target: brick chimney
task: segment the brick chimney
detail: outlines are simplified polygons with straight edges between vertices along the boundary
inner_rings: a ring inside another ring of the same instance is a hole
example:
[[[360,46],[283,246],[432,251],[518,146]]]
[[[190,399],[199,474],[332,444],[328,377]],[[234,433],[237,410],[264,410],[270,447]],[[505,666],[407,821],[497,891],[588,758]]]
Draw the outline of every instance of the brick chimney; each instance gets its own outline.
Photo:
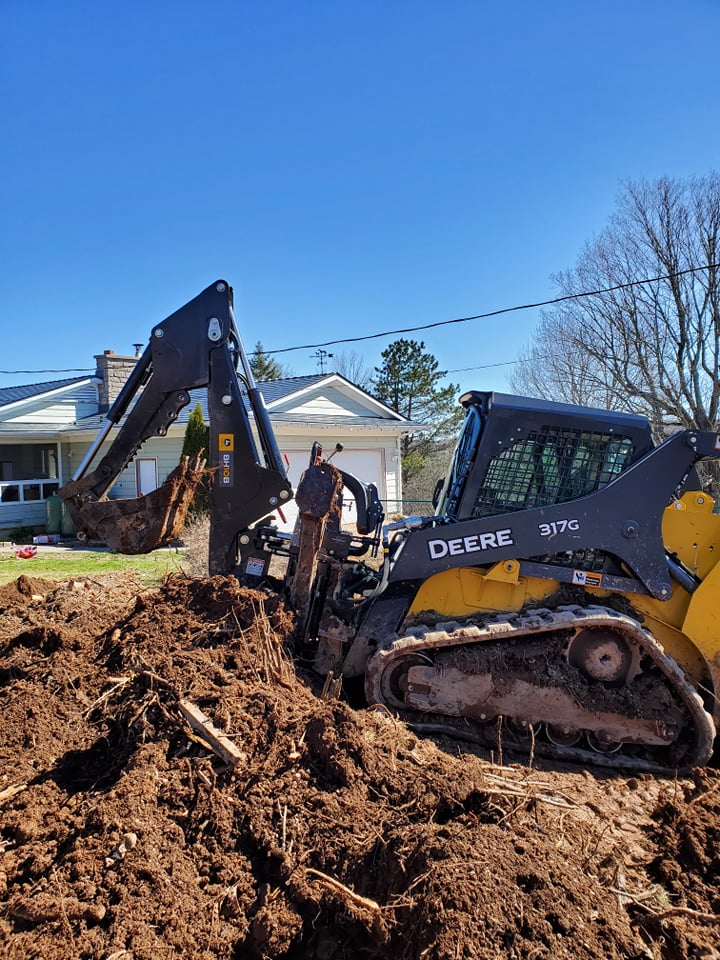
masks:
[[[120,391],[137,363],[137,357],[115,355],[113,350],[105,350],[102,355],[95,355],[96,365],[96,376],[100,381],[98,388],[99,396],[99,413],[106,413]]]

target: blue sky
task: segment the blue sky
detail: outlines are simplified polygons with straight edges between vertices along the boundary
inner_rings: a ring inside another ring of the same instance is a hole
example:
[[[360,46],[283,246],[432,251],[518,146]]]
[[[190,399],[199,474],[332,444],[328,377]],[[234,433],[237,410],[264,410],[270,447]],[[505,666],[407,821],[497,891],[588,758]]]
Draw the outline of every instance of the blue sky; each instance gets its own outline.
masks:
[[[606,225],[623,179],[703,175],[718,167],[720,144],[716,65],[720,15],[718,0],[616,0],[381,2],[122,0],[0,0],[0,79],[3,143],[0,153],[0,369],[12,370],[92,369],[94,354],[106,349],[128,354],[149,336],[150,327],[220,276],[235,286],[236,313],[248,349],[258,340],[269,350],[451,319],[554,296],[552,274],[572,266],[585,243]],[[466,370],[514,360],[538,319],[537,310],[415,334],[463,389],[506,389],[506,367]],[[298,375],[319,370],[309,349],[278,357]],[[54,379],[64,373],[0,374],[0,386]],[[352,347],[374,366],[392,337]]]

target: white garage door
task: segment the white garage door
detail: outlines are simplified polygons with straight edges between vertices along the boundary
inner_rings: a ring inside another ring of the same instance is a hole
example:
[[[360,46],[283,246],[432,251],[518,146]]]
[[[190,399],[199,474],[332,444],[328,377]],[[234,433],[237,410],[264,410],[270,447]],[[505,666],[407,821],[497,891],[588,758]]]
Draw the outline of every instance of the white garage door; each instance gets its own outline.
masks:
[[[347,448],[334,456],[331,462],[339,468],[353,474],[365,483],[375,483],[381,499],[386,498],[383,451],[379,449],[371,450],[353,450]],[[282,451],[284,458],[289,461],[288,476],[295,491],[302,474],[309,462],[309,450],[301,451]],[[278,515],[278,528],[289,533],[293,530],[298,511],[294,500],[282,508],[285,520],[284,524]],[[355,523],[356,511],[354,499],[346,488],[343,494],[343,525]],[[331,452],[331,446],[325,452]]]

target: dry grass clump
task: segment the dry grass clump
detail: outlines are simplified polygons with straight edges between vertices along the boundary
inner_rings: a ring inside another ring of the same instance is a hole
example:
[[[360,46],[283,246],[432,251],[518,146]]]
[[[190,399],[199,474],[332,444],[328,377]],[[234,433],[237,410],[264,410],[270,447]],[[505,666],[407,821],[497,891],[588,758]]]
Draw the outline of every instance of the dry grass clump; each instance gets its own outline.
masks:
[[[194,515],[186,520],[182,535],[183,551],[183,560],[182,567],[185,574],[191,578],[201,578],[209,576],[209,549],[210,519],[208,514]],[[269,569],[270,575],[280,578],[284,577],[287,563],[287,559],[283,557],[272,557]]]
[[[197,578],[209,576],[208,555],[208,550],[210,527],[209,514],[193,514],[187,518],[182,534],[182,541],[184,545],[184,561],[183,566],[186,574],[191,577]]]

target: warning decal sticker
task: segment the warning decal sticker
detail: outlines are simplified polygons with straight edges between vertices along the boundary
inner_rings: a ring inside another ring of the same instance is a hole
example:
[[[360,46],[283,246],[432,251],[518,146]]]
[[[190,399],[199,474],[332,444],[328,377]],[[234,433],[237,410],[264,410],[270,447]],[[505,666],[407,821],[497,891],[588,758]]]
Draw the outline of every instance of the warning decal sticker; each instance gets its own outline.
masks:
[[[245,571],[248,575],[257,576],[262,576],[265,568],[265,563],[263,559],[254,557],[251,557],[246,560]]]
[[[572,583],[587,586],[600,587],[602,583],[603,578],[601,574],[588,572],[579,570],[573,570]]]

